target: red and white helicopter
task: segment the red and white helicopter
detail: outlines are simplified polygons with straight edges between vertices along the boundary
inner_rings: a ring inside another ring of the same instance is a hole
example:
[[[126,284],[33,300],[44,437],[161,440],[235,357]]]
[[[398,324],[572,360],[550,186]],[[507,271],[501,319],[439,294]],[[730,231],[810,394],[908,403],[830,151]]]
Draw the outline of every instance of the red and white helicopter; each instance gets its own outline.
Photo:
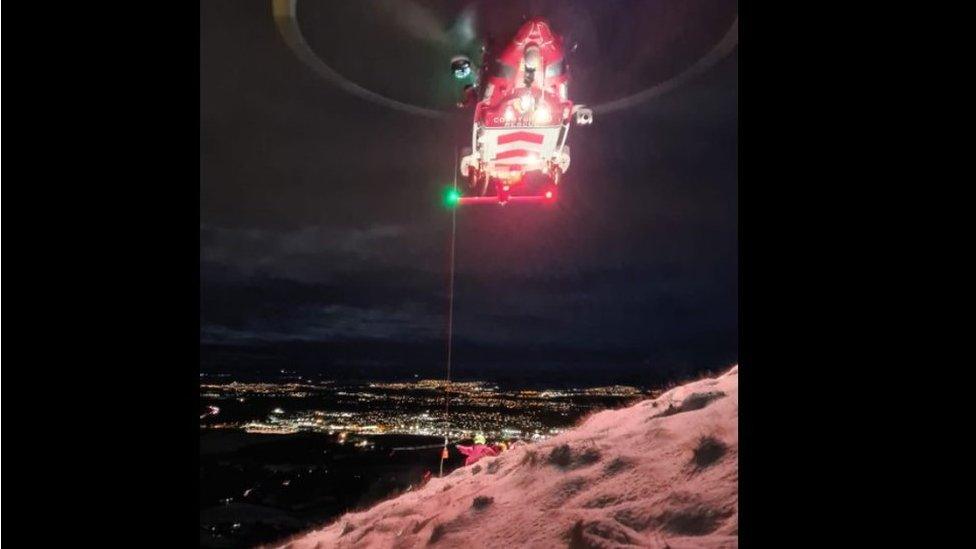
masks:
[[[570,166],[570,148],[566,144],[571,124],[590,125],[593,119],[592,111],[582,105],[574,105],[569,96],[569,71],[562,37],[554,33],[544,18],[533,18],[523,24],[509,43],[499,52],[487,51],[477,84],[467,86],[464,105],[475,103],[470,149],[466,148],[458,166],[467,184],[457,204],[499,203],[555,200],[560,182]],[[470,71],[470,59],[459,55],[452,60],[452,69],[458,78]]]
[[[524,22],[510,41],[497,48],[491,45],[483,48],[481,66],[475,67],[466,55],[454,55],[451,65],[454,82],[465,82],[463,106],[474,106],[471,145],[462,154],[457,165],[466,185],[452,191],[447,200],[452,205],[467,204],[553,201],[570,164],[570,149],[567,143],[570,125],[591,125],[594,113],[605,116],[638,106],[677,88],[713,67],[737,48],[738,19],[736,14],[723,37],[695,62],[673,76],[643,89],[589,106],[576,105],[570,100],[567,55],[574,47],[565,48],[563,37],[554,33],[546,19],[537,16]],[[298,17],[298,0],[272,0],[272,11],[278,32],[295,55],[318,75],[351,94],[385,107],[431,120],[452,120],[448,97],[439,108],[392,97],[348,78],[330,66],[307,41]],[[423,2],[402,0],[377,3],[374,12],[396,15],[396,22],[447,55],[463,50],[473,54],[477,8],[487,8],[489,2],[473,3],[463,10],[456,25],[445,31],[435,15]],[[554,0],[547,4],[553,13],[562,13],[564,21],[581,20],[567,17],[563,10],[581,9],[581,16],[604,3],[573,4]],[[303,9],[332,11],[341,7],[358,6],[362,3],[303,2]],[[650,3],[635,14],[634,21],[646,19]]]

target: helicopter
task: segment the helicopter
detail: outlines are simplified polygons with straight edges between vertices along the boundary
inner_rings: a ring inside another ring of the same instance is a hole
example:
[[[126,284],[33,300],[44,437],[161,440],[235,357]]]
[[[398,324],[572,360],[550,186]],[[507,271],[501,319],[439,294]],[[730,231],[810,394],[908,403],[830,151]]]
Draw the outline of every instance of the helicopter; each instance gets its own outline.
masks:
[[[309,43],[299,22],[298,0],[271,0],[272,12],[278,32],[297,58],[320,77],[350,94],[395,111],[431,121],[454,121],[463,110],[474,107],[470,146],[463,147],[455,158],[463,184],[451,189],[446,201],[450,206],[473,204],[506,204],[510,202],[554,202],[571,160],[567,139],[571,125],[592,125],[594,113],[602,117],[639,107],[686,84],[706,72],[735,51],[738,43],[738,18],[735,12],[724,34],[694,62],[667,78],[591,105],[574,104],[570,99],[568,55],[576,50],[576,42],[563,43],[566,35],[589,36],[586,25],[574,30],[568,27],[565,35],[556,34],[545,17],[524,18],[513,37],[498,48],[490,32],[482,34],[475,23],[481,13],[498,11],[499,3],[473,2],[461,11],[454,25],[447,26],[425,3],[414,0],[382,1],[344,4],[302,2],[303,10],[333,11],[339,6],[361,7],[376,17],[391,17],[397,26],[442,54],[440,63],[450,59],[450,75],[435,69],[423,82],[427,90],[441,90],[441,77],[461,86],[461,100],[421,100],[390,88],[382,89],[365,81],[350,78],[331,66]],[[538,13],[546,8],[564,25],[587,21],[587,10],[606,9],[602,3],[571,4],[555,0],[538,3],[533,11]],[[646,21],[652,3],[637,4],[631,21]],[[477,43],[488,34],[479,51]],[[503,22],[494,29],[507,28]]]
[[[584,105],[575,105],[569,98],[570,75],[563,38],[554,32],[545,18],[535,17],[522,24],[510,41],[498,50],[487,49],[484,53],[485,63],[475,72],[468,57],[458,55],[451,60],[451,71],[456,80],[467,81],[459,107],[474,106],[471,145],[460,159],[459,168],[467,187],[457,198],[458,205],[494,203],[554,201],[563,176],[569,169],[571,158],[567,139],[571,125],[587,126],[593,122],[593,111]]]

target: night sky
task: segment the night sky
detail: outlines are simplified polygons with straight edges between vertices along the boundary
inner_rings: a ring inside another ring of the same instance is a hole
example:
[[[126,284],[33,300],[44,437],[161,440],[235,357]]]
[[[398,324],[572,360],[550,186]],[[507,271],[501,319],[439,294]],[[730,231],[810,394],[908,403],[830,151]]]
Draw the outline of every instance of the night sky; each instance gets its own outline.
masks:
[[[353,96],[324,81],[298,60],[276,32],[269,0],[206,0],[201,3],[201,312],[201,351],[203,371],[293,368],[366,378],[444,374],[450,213],[440,204],[441,189],[452,182],[455,148],[470,139],[470,110],[440,122],[398,112]],[[593,126],[570,130],[572,161],[558,205],[547,209],[526,205],[459,210],[455,314],[456,376],[640,383],[724,367],[737,361],[737,53],[686,86],[634,109],[595,118]],[[578,103],[595,104],[644,89],[681,71],[717,43],[735,16],[736,2],[492,2],[490,11],[476,5],[479,30],[501,36],[518,28],[522,14],[546,16],[581,46],[571,62],[571,97]],[[451,46],[424,36],[425,25],[450,26],[465,4],[450,2],[416,2],[421,7],[400,14],[407,2],[336,2],[300,2],[303,31],[322,58],[351,79],[399,99],[437,107],[451,100],[448,65]]]

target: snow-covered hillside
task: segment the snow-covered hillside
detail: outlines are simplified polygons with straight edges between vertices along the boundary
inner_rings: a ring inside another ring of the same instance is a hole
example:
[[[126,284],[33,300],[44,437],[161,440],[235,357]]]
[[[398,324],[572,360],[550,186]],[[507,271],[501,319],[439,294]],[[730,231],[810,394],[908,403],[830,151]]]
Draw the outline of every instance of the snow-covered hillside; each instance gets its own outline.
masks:
[[[325,528],[299,536],[284,546],[290,549],[345,547],[403,548],[428,546],[477,548],[522,547],[646,547],[738,547],[738,366],[719,377],[696,381],[630,407],[596,413],[575,428],[543,442],[517,446],[500,455],[457,470],[442,479],[433,479],[425,486],[362,512],[347,514]]]

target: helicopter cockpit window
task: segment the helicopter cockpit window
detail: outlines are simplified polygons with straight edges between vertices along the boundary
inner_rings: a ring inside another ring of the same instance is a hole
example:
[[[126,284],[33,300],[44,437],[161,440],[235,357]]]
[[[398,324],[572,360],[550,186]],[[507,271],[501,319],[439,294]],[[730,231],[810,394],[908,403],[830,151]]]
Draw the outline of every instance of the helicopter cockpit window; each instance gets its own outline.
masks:
[[[545,75],[548,79],[548,77],[553,77],[562,75],[565,71],[564,64],[564,60],[560,60],[555,62],[554,62],[547,65],[545,71]]]

